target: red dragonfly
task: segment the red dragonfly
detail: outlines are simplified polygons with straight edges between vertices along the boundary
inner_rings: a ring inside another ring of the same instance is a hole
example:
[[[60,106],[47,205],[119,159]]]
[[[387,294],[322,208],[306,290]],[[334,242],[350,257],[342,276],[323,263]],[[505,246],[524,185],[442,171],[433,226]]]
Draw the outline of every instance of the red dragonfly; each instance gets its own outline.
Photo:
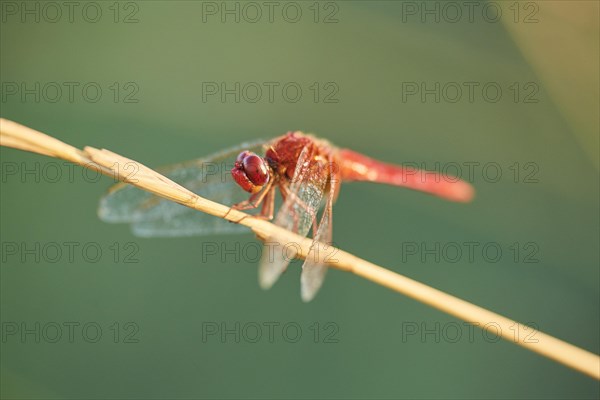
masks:
[[[201,196],[241,210],[260,209],[256,217],[274,220],[275,224],[305,237],[312,231],[312,240],[327,244],[332,244],[332,207],[338,195],[341,181],[370,181],[414,189],[457,202],[468,202],[473,198],[474,190],[469,183],[435,173],[381,162],[350,150],[337,148],[326,140],[296,131],[265,141],[250,143],[207,157],[157,169],[169,178]],[[242,232],[244,227],[196,211],[161,198],[126,184],[117,184],[100,200],[99,215],[102,220],[113,223],[131,223],[134,234],[145,237],[184,236]],[[259,270],[259,281],[262,288],[270,288],[286,269],[292,257],[288,253],[289,248],[285,251],[263,251]],[[310,301],[321,288],[327,269],[311,251],[303,264],[301,279],[301,296],[304,301]],[[282,202],[275,216],[275,205],[277,188],[281,196]]]

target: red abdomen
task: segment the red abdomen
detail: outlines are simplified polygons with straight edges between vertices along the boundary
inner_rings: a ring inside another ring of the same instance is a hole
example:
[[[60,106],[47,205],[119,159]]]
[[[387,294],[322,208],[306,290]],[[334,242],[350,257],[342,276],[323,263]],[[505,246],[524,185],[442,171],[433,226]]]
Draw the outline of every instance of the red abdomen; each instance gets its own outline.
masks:
[[[429,171],[420,170],[415,168],[384,163],[347,149],[339,149],[338,156],[340,167],[340,173],[342,181],[365,181],[383,183],[417,190],[441,197],[452,201],[463,202],[471,201],[474,196],[474,189],[470,184],[457,178]]]

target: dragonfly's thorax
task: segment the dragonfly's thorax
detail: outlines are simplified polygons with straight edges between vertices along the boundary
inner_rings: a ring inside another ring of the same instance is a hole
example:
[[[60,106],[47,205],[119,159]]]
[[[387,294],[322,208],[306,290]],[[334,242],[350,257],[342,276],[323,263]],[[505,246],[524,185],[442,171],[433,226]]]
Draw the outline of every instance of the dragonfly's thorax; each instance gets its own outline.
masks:
[[[274,184],[292,180],[300,162],[310,164],[307,170],[312,170],[316,172],[315,168],[322,169],[328,159],[328,155],[332,148],[329,143],[298,131],[294,131],[270,141],[263,159],[256,154],[249,151],[244,151],[238,155],[231,173],[237,184],[246,191],[254,194],[259,192],[269,183]]]
[[[266,161],[275,173],[280,178],[286,177],[288,179],[292,179],[300,156],[303,150],[307,151],[314,156],[318,156],[320,147],[317,142],[313,137],[306,135],[299,131],[294,132],[290,132],[274,140],[271,145],[267,150],[265,156]]]

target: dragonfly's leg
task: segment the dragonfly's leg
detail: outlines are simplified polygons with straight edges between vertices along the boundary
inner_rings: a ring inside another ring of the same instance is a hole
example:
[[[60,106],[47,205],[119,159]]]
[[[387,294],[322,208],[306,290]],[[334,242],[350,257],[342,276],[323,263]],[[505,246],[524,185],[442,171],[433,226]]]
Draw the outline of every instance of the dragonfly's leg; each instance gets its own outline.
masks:
[[[259,207],[265,198],[269,193],[274,191],[273,184],[271,180],[260,192],[251,195],[249,199],[231,206],[226,215],[228,215],[231,210],[246,210],[255,209]],[[254,217],[263,219],[263,215],[257,215]],[[235,222],[238,223],[247,217],[245,216],[239,220]]]
[[[254,209],[258,207],[263,201],[267,195],[272,189],[272,182],[270,182],[259,192],[251,195],[249,199],[239,203],[233,205],[231,208],[237,210],[243,210]]]
[[[275,195],[275,190],[273,187],[267,195],[263,203],[263,208],[262,208],[260,217],[261,217],[267,220],[272,220],[274,215]]]
[[[239,210],[249,210],[258,208],[263,200],[262,196],[256,196],[256,194],[251,196],[250,197],[249,199],[233,205],[230,209]]]
[[[262,208],[260,214],[253,215],[254,218],[261,219],[269,221],[273,219],[274,211],[275,189],[271,188],[267,194],[265,195],[263,200],[261,200],[259,204],[262,203]],[[243,220],[246,216],[238,221],[238,223]]]
[[[282,199],[283,202],[285,202],[287,198],[289,192],[287,183],[281,182],[279,185],[280,192]]]

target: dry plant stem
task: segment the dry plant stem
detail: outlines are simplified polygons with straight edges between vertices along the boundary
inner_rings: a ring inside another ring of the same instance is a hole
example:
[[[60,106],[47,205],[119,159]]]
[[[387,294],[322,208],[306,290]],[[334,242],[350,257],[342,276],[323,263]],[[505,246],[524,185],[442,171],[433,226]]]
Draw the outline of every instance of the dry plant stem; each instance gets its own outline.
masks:
[[[311,239],[303,238],[262,219],[252,218],[247,214],[224,205],[202,198],[149,168],[131,160],[109,151],[87,147],[82,151],[42,133],[14,122],[0,118],[0,145],[33,152],[70,161],[124,181],[160,196],[197,210],[247,226],[253,230],[262,240],[276,240],[280,243],[296,243],[300,251],[297,256],[304,259],[313,243]],[[344,271],[350,272],[412,298],[477,326],[505,339],[590,376],[600,381],[600,359],[597,355],[541,332],[537,332],[531,337],[532,328],[406,277],[368,262],[346,252],[340,250],[335,253],[335,260],[329,260],[329,266]],[[317,253],[322,257],[332,253],[331,247],[325,248],[322,244],[316,243],[322,249]],[[126,165],[135,165],[135,173],[128,176],[122,168]]]

